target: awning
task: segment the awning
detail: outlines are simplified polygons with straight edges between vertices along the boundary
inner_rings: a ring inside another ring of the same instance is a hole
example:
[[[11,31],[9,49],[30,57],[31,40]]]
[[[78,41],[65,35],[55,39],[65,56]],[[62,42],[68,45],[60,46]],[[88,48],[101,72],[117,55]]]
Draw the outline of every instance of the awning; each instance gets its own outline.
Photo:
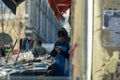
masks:
[[[60,20],[60,16],[61,17],[64,12],[65,14],[65,11],[71,7],[71,0],[48,0],[48,1],[50,5],[50,6],[54,12],[55,15],[58,20]]]
[[[25,0],[2,0],[7,7],[10,8],[11,11],[15,14],[16,14],[16,9],[19,4]]]

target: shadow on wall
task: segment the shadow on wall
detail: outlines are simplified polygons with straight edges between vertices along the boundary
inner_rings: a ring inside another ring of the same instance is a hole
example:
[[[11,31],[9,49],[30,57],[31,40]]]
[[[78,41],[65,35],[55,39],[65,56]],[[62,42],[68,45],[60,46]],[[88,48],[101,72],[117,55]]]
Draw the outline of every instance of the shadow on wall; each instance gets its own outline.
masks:
[[[13,42],[13,41],[10,35],[6,33],[0,33],[0,43],[3,43],[4,41],[4,44],[8,44]]]

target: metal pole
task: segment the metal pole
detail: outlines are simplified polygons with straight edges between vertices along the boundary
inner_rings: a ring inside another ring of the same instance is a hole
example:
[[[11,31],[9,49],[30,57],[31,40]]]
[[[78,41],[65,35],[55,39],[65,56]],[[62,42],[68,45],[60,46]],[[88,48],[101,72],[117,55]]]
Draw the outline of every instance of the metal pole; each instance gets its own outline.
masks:
[[[3,13],[4,14],[3,10],[4,6],[3,8],[3,3],[1,1],[1,6],[2,4],[1,8],[2,14],[1,12],[2,17],[1,21],[2,33],[2,46],[4,46],[4,22],[3,15],[4,17]]]
[[[88,4],[88,1],[86,0],[81,1],[83,2],[83,8],[82,6],[83,10],[82,8],[83,12],[82,10],[83,16],[82,24],[83,30],[83,35],[84,35],[83,39],[83,43],[84,49],[82,54],[83,56],[82,60],[83,58],[82,62],[83,72],[82,70],[83,73],[82,78],[83,76],[83,80],[87,80],[87,35],[88,37],[87,32],[88,32],[87,29],[88,28],[87,23],[88,25],[87,21],[88,15],[87,16],[88,12],[88,6],[87,8]]]
[[[87,47],[87,80],[91,80],[91,77],[92,73],[91,75],[92,67],[92,37],[93,23],[93,0],[88,0],[88,4],[87,2],[88,8],[88,12],[87,16],[88,14],[87,23],[88,23],[87,27],[88,33],[87,34],[88,36],[86,37],[90,40],[87,40],[87,44],[88,42]]]

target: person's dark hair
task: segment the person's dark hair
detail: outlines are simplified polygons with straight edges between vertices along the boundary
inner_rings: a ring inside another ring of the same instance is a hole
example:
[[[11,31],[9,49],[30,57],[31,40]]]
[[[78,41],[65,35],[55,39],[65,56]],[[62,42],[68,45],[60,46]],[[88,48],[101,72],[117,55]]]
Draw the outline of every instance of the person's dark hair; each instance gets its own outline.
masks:
[[[64,31],[59,31],[58,33],[58,37],[66,37],[66,36]]]
[[[37,44],[40,45],[42,45],[42,41],[41,40],[37,40]]]
[[[58,32],[58,37],[68,37],[67,31],[63,28],[61,28]]]

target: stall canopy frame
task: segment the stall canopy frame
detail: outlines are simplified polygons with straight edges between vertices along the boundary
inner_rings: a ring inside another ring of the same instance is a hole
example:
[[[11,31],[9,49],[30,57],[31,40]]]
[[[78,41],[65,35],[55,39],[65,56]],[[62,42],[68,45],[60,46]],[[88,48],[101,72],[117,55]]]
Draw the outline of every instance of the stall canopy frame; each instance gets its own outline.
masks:
[[[60,20],[61,17],[66,11],[68,9],[72,6],[71,5],[72,0],[48,0],[48,2],[53,11],[55,16],[56,16],[57,20]]]

